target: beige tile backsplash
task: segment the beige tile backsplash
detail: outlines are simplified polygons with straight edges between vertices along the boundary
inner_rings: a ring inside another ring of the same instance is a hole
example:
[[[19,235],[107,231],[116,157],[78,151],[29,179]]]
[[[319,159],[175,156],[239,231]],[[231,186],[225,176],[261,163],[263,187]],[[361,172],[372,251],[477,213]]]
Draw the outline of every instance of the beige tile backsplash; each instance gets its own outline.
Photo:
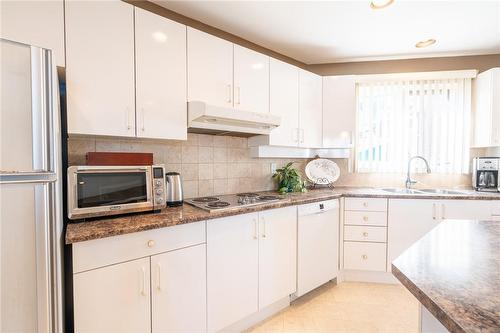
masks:
[[[246,138],[197,134],[188,134],[187,141],[108,138],[85,136],[72,136],[69,140],[69,165],[76,165],[85,164],[85,153],[94,151],[111,152],[150,152],[154,154],[154,162],[165,164],[167,171],[179,172],[182,178],[186,198],[207,195],[269,190],[276,189],[277,185],[271,178],[271,163],[276,163],[278,168],[291,161],[296,162],[295,166],[303,175],[303,170],[308,160],[302,159],[293,160],[287,159],[267,159],[251,158]],[[405,174],[349,173],[347,160],[339,159],[334,161],[339,164],[341,171],[341,176],[335,185],[340,186],[399,187],[404,186]],[[467,188],[471,186],[470,175],[413,174],[413,178],[420,182],[415,187]],[[471,156],[481,156],[500,153],[497,151],[473,150]]]

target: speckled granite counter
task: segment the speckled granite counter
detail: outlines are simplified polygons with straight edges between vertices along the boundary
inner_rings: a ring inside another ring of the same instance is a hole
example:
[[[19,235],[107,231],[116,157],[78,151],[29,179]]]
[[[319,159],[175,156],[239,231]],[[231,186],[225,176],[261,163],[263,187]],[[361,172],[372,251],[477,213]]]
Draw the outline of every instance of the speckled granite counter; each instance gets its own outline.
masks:
[[[488,221],[446,220],[413,245],[393,262],[392,269],[393,274],[420,302],[423,306],[451,332],[500,332],[500,222]]]
[[[367,188],[352,188],[343,187],[332,189],[316,189],[303,193],[296,193],[284,195],[282,200],[262,205],[210,213],[186,204],[181,207],[164,209],[158,213],[151,213],[113,217],[78,223],[69,223],[66,232],[66,244],[124,234],[187,223],[252,212],[282,207],[345,197],[397,198],[444,199],[492,200],[500,200],[500,194],[479,193],[472,191],[467,191],[462,195],[422,194],[407,194],[389,193],[379,189]],[[275,194],[277,192],[262,192]]]

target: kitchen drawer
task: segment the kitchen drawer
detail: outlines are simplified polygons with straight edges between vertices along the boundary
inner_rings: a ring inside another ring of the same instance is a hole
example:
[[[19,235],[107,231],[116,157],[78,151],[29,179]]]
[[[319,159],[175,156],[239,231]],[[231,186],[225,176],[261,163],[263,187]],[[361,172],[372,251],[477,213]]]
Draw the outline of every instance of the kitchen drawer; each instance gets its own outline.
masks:
[[[387,199],[383,198],[345,198],[345,210],[362,211],[372,211],[387,212]]]
[[[357,225],[380,226],[387,226],[387,212],[374,212],[352,211],[345,211],[344,221],[344,225]]]
[[[384,271],[386,271],[386,243],[350,242],[344,242],[344,269],[355,270]]]
[[[190,246],[200,244],[206,242],[205,221],[202,221],[140,232],[74,243],[72,251],[73,257],[73,273],[76,273],[92,269],[135,259]]]
[[[344,229],[344,240],[347,241],[375,242],[386,242],[387,238],[387,228],[378,226],[372,227],[374,226],[353,226],[347,225]]]

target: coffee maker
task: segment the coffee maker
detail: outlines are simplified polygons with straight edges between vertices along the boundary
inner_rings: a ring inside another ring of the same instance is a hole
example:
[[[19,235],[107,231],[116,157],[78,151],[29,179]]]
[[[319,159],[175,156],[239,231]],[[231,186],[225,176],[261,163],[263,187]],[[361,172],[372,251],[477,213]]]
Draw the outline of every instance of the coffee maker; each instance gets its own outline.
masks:
[[[472,180],[473,186],[476,191],[500,192],[500,181],[499,177],[500,163],[500,158],[490,157],[477,157],[473,159],[473,167]]]

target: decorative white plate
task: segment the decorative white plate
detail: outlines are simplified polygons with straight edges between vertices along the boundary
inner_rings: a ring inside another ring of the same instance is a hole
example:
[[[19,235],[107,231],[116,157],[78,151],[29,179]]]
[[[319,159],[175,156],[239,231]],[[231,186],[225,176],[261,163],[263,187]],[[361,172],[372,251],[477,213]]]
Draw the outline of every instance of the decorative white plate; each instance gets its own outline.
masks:
[[[340,174],[340,170],[337,164],[331,160],[318,158],[309,162],[305,168],[305,173],[309,180],[315,184],[326,185],[330,184],[334,182],[339,178]]]

